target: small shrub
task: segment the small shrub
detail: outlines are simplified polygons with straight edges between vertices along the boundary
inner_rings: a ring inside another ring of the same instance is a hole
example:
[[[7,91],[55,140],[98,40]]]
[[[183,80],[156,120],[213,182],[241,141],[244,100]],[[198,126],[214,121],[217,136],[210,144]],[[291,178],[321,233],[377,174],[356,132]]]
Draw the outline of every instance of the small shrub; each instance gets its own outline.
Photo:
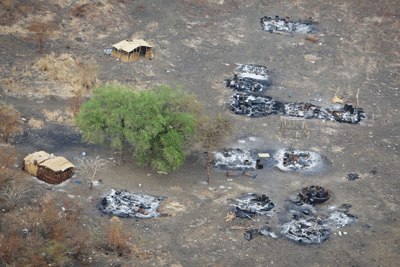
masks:
[[[71,260],[68,256],[67,253],[70,251],[66,244],[64,244],[55,240],[51,240],[51,241],[46,242],[46,245],[44,249],[44,253],[47,254],[45,259],[51,263],[55,263],[61,265],[67,263]]]
[[[106,249],[117,252],[119,256],[121,256],[125,254],[130,252],[130,250],[128,246],[129,239],[132,235],[132,233],[123,228],[122,224],[104,224],[104,236]]]
[[[2,105],[4,106],[0,106],[0,135],[2,136],[2,140],[5,142],[9,141],[8,140],[12,135],[20,130],[21,121],[20,116],[21,118],[21,113],[16,110],[12,105]]]
[[[85,100],[85,98],[82,94],[81,90],[73,90],[74,96],[68,99],[67,102],[72,112],[75,119],[78,115],[80,111],[81,107]]]
[[[16,165],[19,154],[18,150],[13,147],[9,146],[10,147],[2,147],[0,150],[0,188],[9,179],[14,172],[14,165]]]
[[[0,250],[0,256],[1,262],[7,265],[7,264],[11,263],[12,260],[20,251],[23,248],[24,244],[22,237],[18,236],[11,236],[7,238],[3,236],[0,235],[0,245],[1,243]]]
[[[23,178],[19,172],[15,172],[13,175],[13,180],[9,181],[3,185],[0,189],[0,199],[4,200],[6,205],[8,209],[12,209],[15,208],[26,195],[30,190],[30,186],[27,180]]]

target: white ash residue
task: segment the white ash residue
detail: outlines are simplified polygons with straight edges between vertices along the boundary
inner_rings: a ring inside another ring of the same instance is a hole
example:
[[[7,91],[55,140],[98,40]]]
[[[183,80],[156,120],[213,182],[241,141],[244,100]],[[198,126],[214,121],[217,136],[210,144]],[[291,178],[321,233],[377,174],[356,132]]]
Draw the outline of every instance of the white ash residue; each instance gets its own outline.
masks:
[[[330,223],[336,226],[345,226],[353,223],[357,218],[356,216],[346,213],[348,212],[340,211],[333,211],[335,212],[331,213],[329,217],[326,221],[328,223]]]
[[[256,170],[256,161],[251,155],[250,151],[238,149],[227,149],[220,151],[214,151],[214,166],[221,169],[226,170]]]
[[[268,215],[270,210],[274,209],[274,204],[269,198],[264,195],[259,196],[255,194],[250,194],[238,199],[234,200],[239,204],[230,204],[234,207],[232,211],[236,213],[236,217],[243,218],[252,218],[257,215]]]
[[[324,242],[328,238],[330,234],[330,230],[327,226],[323,224],[322,220],[319,218],[311,218],[307,219],[293,220],[289,222],[282,225],[282,229],[280,233],[289,239],[293,240],[300,243],[311,244],[320,244]]]
[[[157,217],[161,215],[157,210],[163,197],[156,197],[134,193],[132,194],[118,190],[118,191],[111,190],[110,194],[103,198],[100,205],[98,205],[99,209],[104,213],[113,215],[118,217],[127,218],[129,217],[134,218],[150,218]]]
[[[267,31],[272,33],[278,31],[290,32],[303,33],[301,34],[311,33],[317,30],[310,25],[314,22],[309,21],[301,22],[302,21],[296,22],[286,22],[285,19],[277,19],[277,22],[276,20],[269,17],[263,17],[265,18],[261,18],[261,26],[263,30]]]
[[[267,67],[259,65],[245,64],[236,64],[239,66],[236,70],[233,79],[226,79],[225,81],[228,88],[231,88],[236,91],[259,92],[266,91],[272,83],[270,78],[268,74],[270,71]]]
[[[292,150],[292,151],[281,149],[275,153],[274,158],[278,163],[276,166],[282,170],[286,171],[290,171],[309,172],[317,170],[322,164],[322,158],[318,153],[310,151],[298,150]],[[289,154],[297,156],[297,162],[288,162],[285,166],[284,159],[286,154]]]

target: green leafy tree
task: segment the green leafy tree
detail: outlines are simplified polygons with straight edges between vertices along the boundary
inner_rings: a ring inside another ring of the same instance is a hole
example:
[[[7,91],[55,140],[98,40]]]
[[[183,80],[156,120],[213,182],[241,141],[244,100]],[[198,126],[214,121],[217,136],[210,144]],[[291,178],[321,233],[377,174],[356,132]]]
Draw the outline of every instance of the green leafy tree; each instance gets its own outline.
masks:
[[[196,128],[195,114],[201,113],[201,105],[194,96],[169,87],[165,85],[157,87],[152,90],[140,91],[122,85],[118,83],[104,85],[104,86],[93,89],[93,98],[83,105],[80,113],[76,119],[76,123],[84,133],[83,137],[84,141],[106,144],[119,150],[121,155],[127,141],[131,144],[134,158],[140,166],[150,165],[154,170],[167,171],[179,168],[184,162],[186,158],[185,150],[191,140]]]

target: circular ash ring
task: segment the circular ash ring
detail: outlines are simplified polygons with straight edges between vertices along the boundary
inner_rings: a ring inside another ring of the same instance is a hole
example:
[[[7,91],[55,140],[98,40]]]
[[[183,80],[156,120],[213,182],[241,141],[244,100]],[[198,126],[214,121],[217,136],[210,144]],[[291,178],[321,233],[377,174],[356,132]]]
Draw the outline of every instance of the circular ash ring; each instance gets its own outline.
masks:
[[[330,190],[328,190],[322,187],[318,186],[312,186],[304,188],[303,188],[299,194],[300,200],[301,202],[305,204],[309,204],[315,206],[320,206],[329,204],[332,200],[332,198]]]

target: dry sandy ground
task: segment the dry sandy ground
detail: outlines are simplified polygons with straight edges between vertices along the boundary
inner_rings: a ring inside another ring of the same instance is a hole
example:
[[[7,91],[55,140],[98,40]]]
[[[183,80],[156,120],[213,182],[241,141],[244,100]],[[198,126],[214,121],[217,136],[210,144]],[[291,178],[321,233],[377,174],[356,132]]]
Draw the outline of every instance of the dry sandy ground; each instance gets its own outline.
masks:
[[[284,173],[272,168],[264,168],[255,179],[245,177],[228,179],[224,170],[212,169],[211,185],[200,184],[206,179],[206,170],[198,154],[193,154],[181,169],[167,175],[157,174],[146,168],[138,168],[132,159],[122,166],[113,166],[97,177],[105,182],[89,192],[87,184],[78,185],[73,180],[51,190],[58,194],[77,194],[86,199],[86,217],[94,224],[111,219],[96,208],[100,198],[114,189],[166,197],[165,206],[180,203],[179,209],[163,208],[172,216],[146,220],[122,219],[142,240],[145,247],[157,250],[151,260],[139,263],[134,259],[118,259],[97,253],[94,257],[96,267],[117,264],[151,266],[394,266],[400,265],[399,206],[399,106],[399,6],[390,1],[369,2],[365,1],[265,1],[258,0],[194,1],[144,1],[99,1],[97,13],[80,17],[68,15],[75,1],[61,1],[58,7],[48,6],[49,11],[58,15],[58,32],[44,43],[44,53],[68,54],[95,62],[100,68],[98,77],[103,82],[115,80],[144,89],[159,84],[184,84],[184,89],[197,95],[208,113],[225,113],[236,122],[236,130],[228,146],[273,152],[283,148],[307,149],[320,153],[324,159],[324,168],[314,174]],[[1,100],[14,104],[28,122],[31,118],[44,121],[40,129],[26,127],[25,135],[15,138],[15,145],[25,154],[41,149],[72,159],[84,151],[88,154],[108,158],[114,157],[113,151],[95,145],[81,144],[79,133],[66,123],[69,117],[51,121],[45,110],[64,112],[68,108],[61,93],[54,98],[35,95],[41,87],[46,86],[50,95],[63,85],[40,76],[26,74],[39,59],[38,44],[23,40],[17,33],[7,34],[2,25],[1,45],[2,89]],[[282,101],[309,102],[327,107],[338,88],[343,96],[354,101],[359,88],[359,104],[368,116],[359,126],[311,119],[305,123],[310,130],[310,138],[300,135],[296,140],[294,131],[281,135],[279,116],[251,118],[232,114],[223,107],[232,91],[219,82],[232,76],[236,63],[261,64],[271,69],[273,84],[266,94]],[[358,217],[354,224],[333,230],[328,240],[322,244],[300,245],[281,236],[279,226],[291,219],[291,202],[302,187],[320,184],[333,192],[333,203],[318,210],[325,213],[345,203],[351,204],[350,213]],[[259,217],[254,220],[235,219],[231,224],[258,228],[269,224],[279,238],[256,236],[252,241],[246,241],[241,230],[225,230],[231,226],[223,221],[234,199],[251,192],[269,195],[276,206],[270,217]],[[297,34],[291,37],[261,31],[259,19],[265,16],[290,16],[292,20],[313,18],[317,22],[316,43],[305,40],[305,35]],[[143,38],[155,45],[155,59],[124,63],[104,54],[102,50],[121,40],[133,37]],[[344,178],[353,171],[363,178],[351,182]],[[47,192],[47,185],[37,184],[41,192]],[[23,18],[13,24],[25,25]],[[6,82],[13,77],[15,87]],[[339,237],[338,231],[348,233]],[[369,172],[374,169],[378,172],[373,175]],[[20,87],[29,90],[21,93]],[[84,180],[78,175],[76,180]]]

